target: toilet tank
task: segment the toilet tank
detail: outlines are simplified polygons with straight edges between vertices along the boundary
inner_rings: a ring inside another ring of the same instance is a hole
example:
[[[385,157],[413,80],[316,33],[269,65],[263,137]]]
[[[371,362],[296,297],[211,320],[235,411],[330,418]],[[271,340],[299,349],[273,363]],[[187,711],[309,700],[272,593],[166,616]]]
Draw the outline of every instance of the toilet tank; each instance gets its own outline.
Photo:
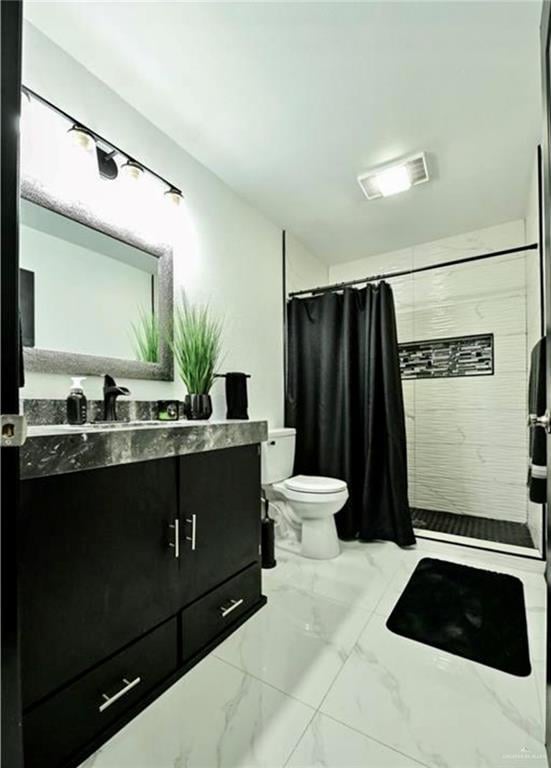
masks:
[[[262,444],[261,475],[261,481],[263,485],[269,485],[286,479],[292,476],[293,470],[295,450],[296,430],[292,428],[271,429],[268,433],[268,440]]]

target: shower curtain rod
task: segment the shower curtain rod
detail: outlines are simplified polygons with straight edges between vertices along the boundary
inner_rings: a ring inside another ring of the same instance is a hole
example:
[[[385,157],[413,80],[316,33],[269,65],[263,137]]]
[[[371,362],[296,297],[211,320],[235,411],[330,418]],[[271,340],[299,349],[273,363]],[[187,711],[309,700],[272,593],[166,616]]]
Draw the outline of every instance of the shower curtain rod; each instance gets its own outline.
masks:
[[[289,298],[310,294],[316,294],[341,290],[347,287],[363,283],[367,283],[397,277],[409,275],[434,269],[452,266],[521,252],[529,250],[534,250],[538,248],[537,242],[524,246],[468,257],[416,268],[388,273],[384,273],[363,278],[297,291],[289,293]]]

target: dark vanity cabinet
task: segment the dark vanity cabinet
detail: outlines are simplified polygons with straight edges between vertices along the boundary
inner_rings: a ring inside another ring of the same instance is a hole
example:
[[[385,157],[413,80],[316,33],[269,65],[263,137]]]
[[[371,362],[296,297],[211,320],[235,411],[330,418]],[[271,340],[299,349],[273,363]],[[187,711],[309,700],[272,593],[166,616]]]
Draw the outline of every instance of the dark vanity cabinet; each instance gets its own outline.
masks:
[[[23,482],[19,526],[19,576],[21,588],[21,640],[25,767],[60,768],[76,764],[262,605],[259,547],[260,527],[260,468],[258,444],[245,446],[27,480]]]
[[[257,446],[252,445],[236,449],[194,454],[180,458],[179,487],[179,507],[180,529],[183,534],[183,544],[180,550],[181,567],[180,590],[180,601],[184,604],[190,603],[202,594],[221,583],[220,573],[235,574],[259,558],[259,539],[260,473]],[[240,470],[244,464],[248,467],[247,473]]]
[[[195,454],[180,458],[179,513],[183,544],[180,550],[179,602],[187,607],[182,613],[181,651],[184,659],[191,658],[212,637],[222,632],[260,600],[260,573],[259,554],[260,532],[260,470],[257,445],[237,449]],[[234,574],[229,580],[221,578],[221,574]],[[242,471],[244,464],[248,469],[247,473]]]
[[[174,513],[174,490],[177,478],[175,461],[159,460],[23,481],[20,534],[21,648],[23,661],[22,694],[26,705],[33,704],[161,622],[174,612],[175,563],[168,545],[169,523]]]

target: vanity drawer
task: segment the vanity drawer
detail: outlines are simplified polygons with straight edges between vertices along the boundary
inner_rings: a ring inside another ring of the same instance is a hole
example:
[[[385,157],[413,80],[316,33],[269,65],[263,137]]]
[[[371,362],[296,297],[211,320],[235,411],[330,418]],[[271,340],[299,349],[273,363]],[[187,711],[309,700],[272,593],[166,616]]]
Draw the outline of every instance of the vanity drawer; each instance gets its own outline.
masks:
[[[238,623],[243,614],[259,602],[261,595],[261,572],[260,565],[256,563],[243,571],[192,604],[181,612],[182,631],[181,635],[183,661],[187,661],[211,642],[229,627]]]
[[[174,617],[129,647],[36,707],[25,715],[23,723],[25,768],[56,768],[63,765],[74,752],[84,746],[133,706],[150,690],[160,683],[177,669],[177,621]]]

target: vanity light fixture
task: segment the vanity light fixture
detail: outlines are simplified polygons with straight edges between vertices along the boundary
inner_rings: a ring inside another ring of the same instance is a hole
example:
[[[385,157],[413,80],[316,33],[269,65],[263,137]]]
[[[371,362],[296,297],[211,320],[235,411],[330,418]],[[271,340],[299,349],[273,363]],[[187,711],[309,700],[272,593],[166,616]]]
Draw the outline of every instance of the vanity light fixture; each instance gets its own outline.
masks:
[[[121,174],[126,178],[136,181],[140,180],[143,176],[145,172],[143,167],[135,161],[129,159],[120,167]]]
[[[182,192],[175,187],[167,180],[146,166],[131,159],[128,154],[95,132],[76,122],[73,117],[26,86],[21,85],[22,106],[35,100],[66,120],[71,126],[66,133],[76,146],[90,153],[96,149],[96,154],[99,172],[103,178],[111,180],[116,179],[119,173],[135,181],[141,179],[146,173],[152,177],[160,181],[169,188],[164,194],[176,205],[180,204],[183,199]],[[119,169],[115,159],[117,155],[126,160]]]
[[[97,143],[93,134],[85,128],[75,123],[67,132],[67,133],[74,143],[77,146],[88,152],[92,152]]]
[[[419,153],[399,161],[386,164],[372,169],[358,176],[358,182],[365,196],[370,200],[382,197],[387,197],[408,190],[415,185],[429,181],[429,176],[427,168],[425,153]]]
[[[173,187],[163,193],[165,198],[170,201],[173,205],[178,206],[182,203],[184,199],[182,193],[177,189]]]

